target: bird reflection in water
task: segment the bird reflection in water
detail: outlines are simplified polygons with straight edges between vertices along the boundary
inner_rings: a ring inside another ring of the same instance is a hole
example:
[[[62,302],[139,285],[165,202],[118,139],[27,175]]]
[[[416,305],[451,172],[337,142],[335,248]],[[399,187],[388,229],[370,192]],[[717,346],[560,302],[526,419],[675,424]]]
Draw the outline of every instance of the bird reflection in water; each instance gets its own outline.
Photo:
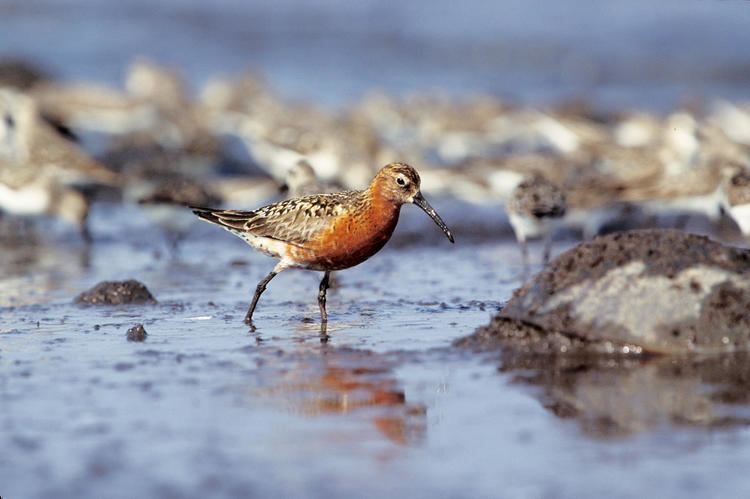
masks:
[[[340,415],[352,418],[366,418],[383,438],[396,445],[417,445],[424,440],[426,429],[426,409],[423,405],[409,402],[394,373],[392,364],[376,353],[346,349],[334,349],[325,345],[320,351],[322,355],[305,355],[296,361],[294,366],[275,378],[279,384],[264,390],[263,394],[280,398],[283,405],[295,413],[310,417],[319,417],[327,415]]]

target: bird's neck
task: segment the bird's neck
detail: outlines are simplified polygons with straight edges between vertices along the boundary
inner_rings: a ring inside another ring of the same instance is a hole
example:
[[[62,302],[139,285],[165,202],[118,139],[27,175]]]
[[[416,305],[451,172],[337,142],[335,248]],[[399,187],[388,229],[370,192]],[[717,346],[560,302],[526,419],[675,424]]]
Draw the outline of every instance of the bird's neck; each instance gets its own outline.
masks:
[[[389,233],[395,228],[400,212],[401,204],[394,202],[375,181],[366,192],[366,197],[368,201],[368,210],[370,213],[370,223],[375,226]]]
[[[369,187],[366,192],[373,205],[385,211],[392,211],[399,212],[401,204],[393,200],[386,188],[376,179]]]

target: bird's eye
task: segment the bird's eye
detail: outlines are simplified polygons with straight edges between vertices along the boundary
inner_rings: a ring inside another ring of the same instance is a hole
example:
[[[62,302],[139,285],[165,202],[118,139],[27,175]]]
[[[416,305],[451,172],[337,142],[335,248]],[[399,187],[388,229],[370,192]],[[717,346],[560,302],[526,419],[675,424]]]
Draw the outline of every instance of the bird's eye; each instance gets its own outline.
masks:
[[[4,118],[5,123],[8,128],[13,128],[15,125],[15,121],[11,115],[10,114],[6,114]]]
[[[398,177],[396,180],[396,181],[398,185],[403,187],[406,186],[406,180],[402,177]]]

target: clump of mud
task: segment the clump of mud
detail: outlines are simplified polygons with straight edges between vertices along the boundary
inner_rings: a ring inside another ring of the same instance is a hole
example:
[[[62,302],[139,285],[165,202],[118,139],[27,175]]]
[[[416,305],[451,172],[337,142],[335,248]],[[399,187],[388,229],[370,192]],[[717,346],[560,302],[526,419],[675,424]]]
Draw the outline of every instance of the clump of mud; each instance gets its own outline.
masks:
[[[141,342],[145,341],[148,335],[142,323],[128,329],[126,337],[128,342]]]
[[[510,346],[540,353],[577,351],[678,353],[689,352],[726,352],[750,349],[750,251],[724,246],[705,237],[669,230],[643,230],[608,235],[583,243],[561,255],[527,284],[514,292],[513,297],[493,321],[470,337],[459,341],[459,345],[487,348],[493,346]]]
[[[138,304],[155,304],[156,300],[146,286],[138,281],[131,279],[126,281],[103,281],[91,289],[82,293],[75,298],[74,302],[78,304],[105,305]]]

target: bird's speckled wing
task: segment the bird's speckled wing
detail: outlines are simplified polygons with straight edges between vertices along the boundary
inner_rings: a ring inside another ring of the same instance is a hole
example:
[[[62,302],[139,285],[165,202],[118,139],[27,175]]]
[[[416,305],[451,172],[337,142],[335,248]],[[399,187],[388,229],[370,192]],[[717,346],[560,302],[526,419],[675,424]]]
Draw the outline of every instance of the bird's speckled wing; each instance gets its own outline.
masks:
[[[29,156],[20,161],[0,158],[0,182],[14,189],[21,188],[30,184],[48,182],[67,185],[88,185],[97,184],[113,186],[117,186],[120,180],[119,176],[95,161],[84,152],[79,146],[62,137],[48,125],[40,122],[35,129]]]
[[[330,227],[332,220],[363,203],[365,198],[364,193],[360,191],[343,192],[295,198],[266,206],[254,211],[220,210],[192,207],[196,215],[205,220],[221,226],[236,233],[249,233],[257,236],[271,238],[303,247],[322,231]]]
[[[67,184],[98,184],[116,186],[119,181],[119,176],[92,159],[76,144],[64,138],[57,132],[45,123],[39,123],[35,128],[29,163],[35,166],[41,174],[49,174],[62,183]]]

